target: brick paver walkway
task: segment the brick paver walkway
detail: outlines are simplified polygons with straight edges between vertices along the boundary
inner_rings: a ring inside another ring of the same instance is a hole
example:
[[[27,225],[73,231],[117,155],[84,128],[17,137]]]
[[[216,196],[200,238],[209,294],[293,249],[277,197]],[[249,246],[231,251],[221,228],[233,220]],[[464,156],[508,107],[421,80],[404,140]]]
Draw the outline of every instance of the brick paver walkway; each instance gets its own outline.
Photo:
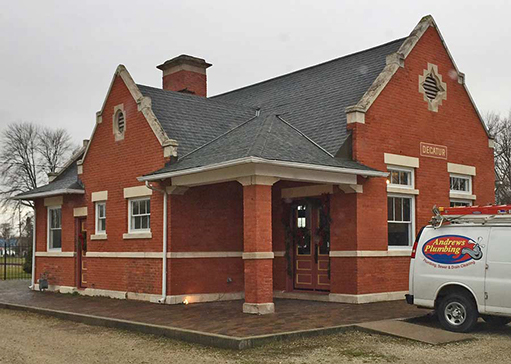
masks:
[[[423,315],[428,312],[406,304],[404,300],[398,301],[364,304],[359,305],[282,299],[275,299],[275,314],[260,316],[242,314],[242,300],[182,305],[161,305],[146,302],[95,297],[78,296],[46,292],[35,292],[28,290],[28,281],[0,281],[0,302],[36,307],[138,322],[166,326],[234,337],[245,337],[331,327],[380,320],[413,317]]]

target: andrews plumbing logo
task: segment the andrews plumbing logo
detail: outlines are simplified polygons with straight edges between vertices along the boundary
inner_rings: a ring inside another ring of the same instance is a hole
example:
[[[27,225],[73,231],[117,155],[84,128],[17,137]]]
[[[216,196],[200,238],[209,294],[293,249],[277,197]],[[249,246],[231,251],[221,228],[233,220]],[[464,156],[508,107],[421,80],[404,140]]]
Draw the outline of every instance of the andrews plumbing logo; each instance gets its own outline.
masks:
[[[445,235],[432,238],[425,243],[422,250],[424,255],[427,259],[440,264],[459,264],[474,260],[480,260],[483,255],[480,243],[483,237],[479,237],[477,242],[468,237],[456,235]]]

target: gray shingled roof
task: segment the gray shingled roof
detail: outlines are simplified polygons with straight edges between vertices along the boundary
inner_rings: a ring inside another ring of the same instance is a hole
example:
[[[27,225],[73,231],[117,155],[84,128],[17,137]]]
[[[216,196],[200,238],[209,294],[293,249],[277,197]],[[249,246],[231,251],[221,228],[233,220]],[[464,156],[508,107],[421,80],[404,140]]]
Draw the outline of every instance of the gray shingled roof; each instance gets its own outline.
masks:
[[[347,136],[345,108],[356,104],[362,97],[386,65],[386,56],[397,51],[406,38],[402,38],[383,45],[343,57],[253,85],[212,97],[210,100],[222,101],[235,104],[255,106],[267,111],[270,110],[275,114],[285,115],[286,120],[317,143],[334,155],[343,144]]]
[[[374,170],[356,162],[338,159],[316,144],[280,117],[272,114],[264,114],[249,120],[212,141],[179,159],[176,163],[171,164],[151,175],[177,171],[231,161],[245,157],[259,157],[267,160],[292,162],[364,170]]]
[[[15,198],[23,199],[24,196],[28,196],[36,194],[50,192],[60,190],[84,190],[83,186],[81,182],[78,177],[76,161],[83,156],[84,148],[82,150],[73,156],[69,164],[53,181],[46,185],[37,188],[30,191],[18,194]]]
[[[137,85],[143,95],[151,98],[152,104],[152,109],[167,135],[172,139],[177,140],[179,144],[178,153],[184,155],[201,146],[254,116],[256,112],[255,108],[212,100],[203,97],[160,89],[141,85]]]

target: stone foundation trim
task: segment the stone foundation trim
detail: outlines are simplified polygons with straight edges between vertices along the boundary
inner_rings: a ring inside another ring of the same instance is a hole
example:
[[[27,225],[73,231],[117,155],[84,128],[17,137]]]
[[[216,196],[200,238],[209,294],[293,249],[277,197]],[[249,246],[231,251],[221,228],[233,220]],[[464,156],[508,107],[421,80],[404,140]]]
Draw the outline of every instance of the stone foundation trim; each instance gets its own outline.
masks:
[[[411,248],[409,249],[392,249],[385,251],[330,251],[329,256],[332,257],[344,257],[342,258],[349,257],[411,257]]]
[[[35,252],[35,256],[38,257],[53,257],[68,258],[72,258],[76,256],[76,252],[64,252],[57,251],[53,252]]]
[[[182,304],[185,300],[189,303],[210,302],[220,301],[239,300],[244,299],[244,292],[236,292],[232,293],[210,293],[200,294],[178,295],[171,295],[166,297],[165,303],[170,304]]]
[[[243,313],[262,315],[275,313],[275,310],[274,303],[244,303],[243,306]]]
[[[124,291],[119,291],[99,289],[87,288],[82,290],[75,287],[69,286],[49,285],[48,291],[63,293],[77,293],[81,295],[94,297],[95,296],[112,298],[117,299],[124,299],[144,301],[155,303],[160,303],[161,295],[156,294],[140,293]],[[170,295],[166,297],[165,304],[182,304],[185,300],[189,303],[210,302],[220,301],[239,300],[244,299],[244,292],[236,292],[232,293],[210,293],[200,294],[178,295]],[[39,284],[35,284],[32,290],[39,291]]]
[[[147,259],[151,259],[155,258],[162,259],[164,253],[158,252],[87,252],[86,255],[87,258],[132,258]]]
[[[245,252],[244,254],[243,252],[242,258],[245,260],[264,259],[273,259],[274,257],[274,253],[272,252]]]
[[[274,252],[274,257],[284,257],[286,252],[284,251],[274,251],[273,254]]]
[[[329,294],[323,294],[304,292],[294,292],[278,291],[274,291],[274,298],[285,299],[305,300],[312,301],[330,302]]]
[[[78,207],[73,209],[73,216],[76,217],[87,217],[87,207]]]
[[[178,259],[187,259],[208,258],[241,258],[243,253],[241,252],[224,252],[218,251],[220,252],[171,252],[167,253],[167,258]]]
[[[332,302],[346,303],[361,304],[366,303],[388,301],[399,300],[403,300],[408,291],[399,291],[395,292],[391,292],[377,293],[354,295],[355,294],[349,294],[329,293],[329,301]]]

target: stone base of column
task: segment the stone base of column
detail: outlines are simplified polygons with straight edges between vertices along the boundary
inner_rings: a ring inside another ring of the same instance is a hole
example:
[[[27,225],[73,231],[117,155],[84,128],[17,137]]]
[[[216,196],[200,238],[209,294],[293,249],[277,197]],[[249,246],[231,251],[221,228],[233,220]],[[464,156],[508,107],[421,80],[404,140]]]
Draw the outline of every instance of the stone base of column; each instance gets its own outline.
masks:
[[[244,303],[243,306],[243,313],[262,315],[275,313],[275,310],[274,303]]]

